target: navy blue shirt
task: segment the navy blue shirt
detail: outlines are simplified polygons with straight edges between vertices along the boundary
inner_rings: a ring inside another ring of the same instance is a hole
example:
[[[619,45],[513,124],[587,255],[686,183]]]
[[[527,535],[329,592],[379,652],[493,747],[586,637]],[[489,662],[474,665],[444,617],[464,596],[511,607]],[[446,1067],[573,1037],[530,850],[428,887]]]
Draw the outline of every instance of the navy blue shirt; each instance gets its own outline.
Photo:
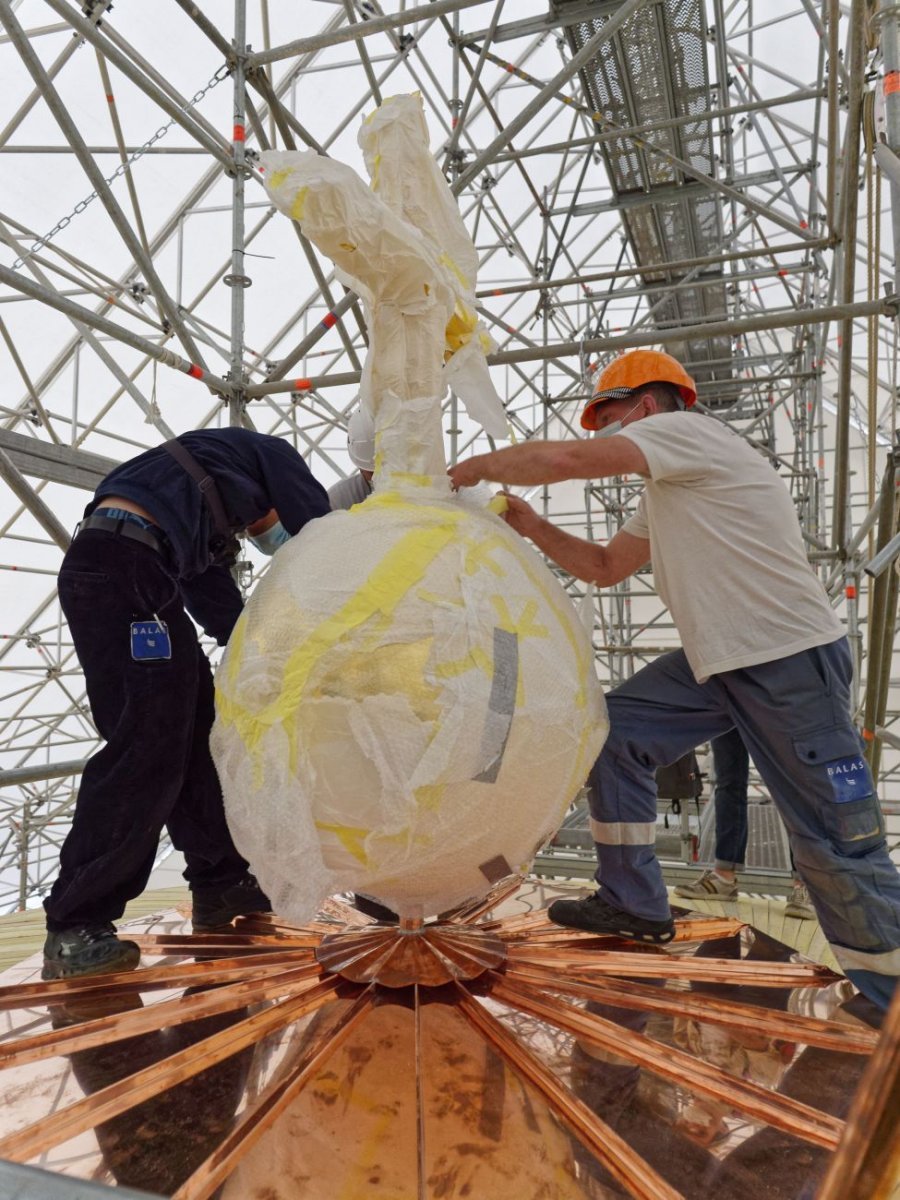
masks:
[[[240,593],[227,567],[212,565],[209,544],[215,528],[196,481],[161,445],[117,466],[102,482],[84,513],[90,515],[104,496],[121,496],[143,507],[161,528],[170,543],[174,567],[188,611],[202,627],[224,645],[243,606]],[[297,451],[286,440],[237,427],[187,432],[178,439],[215,481],[231,528],[242,530],[275,508],[285,529],[293,536],[309,521],[331,511],[327,495]]]

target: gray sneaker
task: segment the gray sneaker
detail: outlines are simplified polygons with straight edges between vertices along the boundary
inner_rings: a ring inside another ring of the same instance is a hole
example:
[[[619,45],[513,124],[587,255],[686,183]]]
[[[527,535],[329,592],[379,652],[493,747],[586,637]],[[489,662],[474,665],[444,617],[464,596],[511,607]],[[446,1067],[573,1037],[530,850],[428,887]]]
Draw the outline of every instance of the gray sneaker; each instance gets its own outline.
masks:
[[[139,946],[131,941],[119,939],[113,923],[98,923],[73,927],[57,932],[49,932],[44,947],[42,979],[49,980],[130,970],[137,966],[141,958]]]
[[[816,911],[811,904],[807,887],[800,883],[795,883],[792,889],[792,893],[786,904],[785,911],[785,916],[805,920],[816,920]]]
[[[736,881],[728,881],[719,876],[714,870],[708,870],[692,883],[678,885],[674,889],[674,894],[680,897],[696,899],[704,899],[735,900],[738,895],[738,889]]]

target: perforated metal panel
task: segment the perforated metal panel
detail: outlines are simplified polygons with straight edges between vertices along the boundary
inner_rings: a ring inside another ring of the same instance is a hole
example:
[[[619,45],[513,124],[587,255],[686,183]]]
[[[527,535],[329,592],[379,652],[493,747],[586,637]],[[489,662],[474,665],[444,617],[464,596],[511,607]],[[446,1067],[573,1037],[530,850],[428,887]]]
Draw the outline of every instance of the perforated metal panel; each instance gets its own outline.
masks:
[[[785,828],[774,805],[751,802],[748,806],[748,841],[746,855],[746,865],[751,868],[790,871],[790,846]],[[715,862],[715,824],[714,803],[710,800],[705,806],[701,820],[701,835],[698,850],[698,860],[702,863]]]
[[[590,105],[607,119],[621,126],[640,126],[676,117],[700,116],[711,108],[704,33],[706,24],[703,0],[656,0],[643,6],[600,50],[580,75]],[[623,221],[636,264],[645,269],[641,277],[647,287],[674,278],[662,267],[667,262],[715,254],[722,250],[723,233],[720,204],[712,194],[693,191],[682,199],[661,201],[623,210]],[[685,183],[685,175],[667,159],[637,147],[630,138],[599,142],[615,198],[648,194]],[[706,402],[732,402],[737,384],[731,364],[732,346],[728,336],[669,344],[670,352],[693,364],[691,370],[698,381],[718,381],[722,385]],[[680,290],[662,300],[653,312],[654,323],[661,328],[728,316],[725,280],[720,284]],[[671,129],[652,132],[646,139],[707,174],[715,175],[715,163],[710,122],[699,119]],[[615,4],[598,4],[598,15],[566,28],[572,52],[577,52],[615,12]],[[577,0],[554,0],[553,9],[561,18]],[[702,278],[722,277],[722,267],[704,269]]]

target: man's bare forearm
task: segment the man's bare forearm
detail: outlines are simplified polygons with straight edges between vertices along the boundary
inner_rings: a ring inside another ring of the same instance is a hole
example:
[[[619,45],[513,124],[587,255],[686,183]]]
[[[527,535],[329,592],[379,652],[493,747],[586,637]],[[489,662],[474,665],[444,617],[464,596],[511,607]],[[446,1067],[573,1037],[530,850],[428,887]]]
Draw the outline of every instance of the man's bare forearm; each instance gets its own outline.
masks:
[[[636,444],[624,437],[612,437],[603,441],[580,439],[574,442],[542,441],[529,442],[479,455],[457,463],[449,472],[455,487],[470,486],[482,480],[517,486],[554,483],[572,479],[604,477],[615,474],[642,473],[647,469],[646,459]]]
[[[462,464],[478,473],[481,479],[507,484],[524,486],[538,484],[561,482],[570,477],[569,447],[565,443],[545,442],[529,442],[475,456]]]
[[[524,532],[540,550],[566,571],[577,578],[589,582],[599,582],[602,574],[604,553],[603,548],[566,532],[538,516]]]

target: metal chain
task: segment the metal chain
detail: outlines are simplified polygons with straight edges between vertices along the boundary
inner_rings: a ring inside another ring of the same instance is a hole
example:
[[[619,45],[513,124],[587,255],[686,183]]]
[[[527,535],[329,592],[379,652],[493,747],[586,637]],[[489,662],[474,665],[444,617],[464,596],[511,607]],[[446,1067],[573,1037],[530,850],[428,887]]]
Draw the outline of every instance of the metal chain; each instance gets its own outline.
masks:
[[[15,261],[12,269],[17,270],[24,265],[28,258],[44,247],[60,232],[68,226],[73,218],[83,212],[97,196],[97,192],[93,191],[88,196],[77,203],[71,212],[59,220],[51,230],[32,244],[28,255]],[[110,185],[128,170],[132,164],[144,155],[144,153],[165,135],[177,121],[173,119],[161,127],[124,162],[104,181]],[[227,64],[222,64],[205,86],[200,89],[184,107],[183,111],[188,112],[196,106],[206,95],[229,75],[230,70]]]

